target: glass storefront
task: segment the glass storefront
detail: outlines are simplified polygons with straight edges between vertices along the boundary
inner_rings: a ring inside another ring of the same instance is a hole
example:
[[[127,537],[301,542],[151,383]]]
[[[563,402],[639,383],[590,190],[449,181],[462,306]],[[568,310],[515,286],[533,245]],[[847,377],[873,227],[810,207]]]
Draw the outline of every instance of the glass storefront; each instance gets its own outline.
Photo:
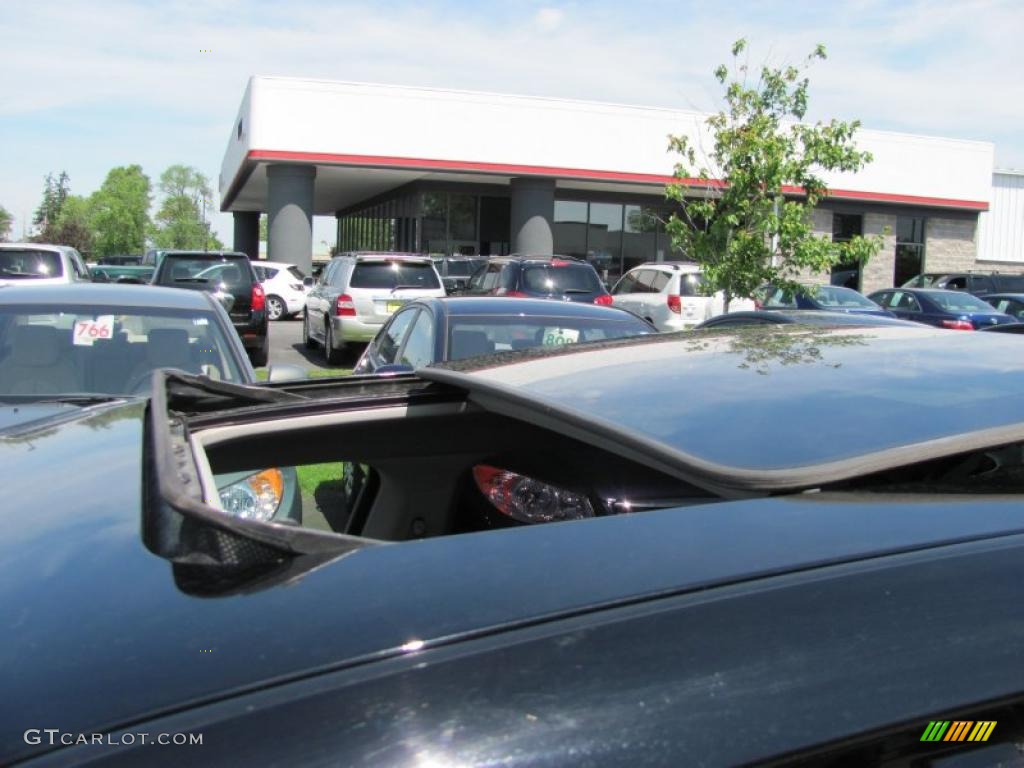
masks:
[[[498,255],[509,254],[511,245],[510,198],[504,196],[426,190],[404,192],[391,199],[348,212],[339,218],[337,227],[338,245],[341,251],[378,250],[439,254]],[[592,263],[606,282],[613,283],[627,270],[641,263],[669,259],[670,250],[664,224],[669,215],[668,209],[613,202],[592,202],[577,200],[555,200],[553,215],[554,253],[584,259]]]
[[[923,272],[925,253],[925,218],[919,217],[897,216],[894,279],[893,285],[899,287],[917,275]]]

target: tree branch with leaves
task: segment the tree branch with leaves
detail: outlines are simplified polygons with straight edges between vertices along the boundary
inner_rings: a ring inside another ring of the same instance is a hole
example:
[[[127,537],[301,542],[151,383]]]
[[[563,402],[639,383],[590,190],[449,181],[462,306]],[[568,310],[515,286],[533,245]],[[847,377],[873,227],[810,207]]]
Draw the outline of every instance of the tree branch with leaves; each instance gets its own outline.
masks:
[[[719,66],[713,74],[724,89],[725,107],[705,120],[714,142],[710,152],[699,159],[691,136],[669,136],[669,150],[680,155],[666,196],[679,204],[666,226],[674,248],[701,265],[709,291],[724,291],[727,303],[734,297],[750,297],[767,282],[791,290],[800,290],[796,278],[807,272],[824,272],[841,263],[865,263],[882,245],[881,237],[856,237],[841,244],[813,233],[811,212],[829,192],[819,173],[832,171],[857,172],[872,160],[870,153],[858,150],[854,138],[860,121],[802,124],[808,108],[809,69],[815,61],[827,58],[824,47],[819,44],[800,66],[760,67],[756,83],[749,85],[749,67],[745,57],[747,42],[741,39],[732,46],[733,67]]]

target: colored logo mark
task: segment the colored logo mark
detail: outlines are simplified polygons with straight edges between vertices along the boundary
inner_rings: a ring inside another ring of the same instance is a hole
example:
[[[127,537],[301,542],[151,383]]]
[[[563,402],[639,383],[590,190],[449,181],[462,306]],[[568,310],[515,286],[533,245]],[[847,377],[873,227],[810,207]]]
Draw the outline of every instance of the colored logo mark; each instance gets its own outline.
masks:
[[[977,742],[988,741],[998,721],[930,721],[920,739],[923,742],[935,742],[939,741],[952,742],[962,742],[966,741]]]

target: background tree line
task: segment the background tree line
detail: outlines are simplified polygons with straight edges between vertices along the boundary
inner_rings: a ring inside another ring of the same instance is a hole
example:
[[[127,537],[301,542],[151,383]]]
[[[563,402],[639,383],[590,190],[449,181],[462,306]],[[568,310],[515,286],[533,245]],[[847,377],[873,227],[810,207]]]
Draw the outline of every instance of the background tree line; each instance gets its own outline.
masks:
[[[112,168],[99,189],[87,196],[71,194],[69,175],[64,171],[46,176],[41,201],[34,214],[31,241],[70,245],[94,261],[116,254],[140,254],[149,246],[161,248],[197,249],[221,249],[223,245],[213,232],[207,219],[208,208],[212,210],[212,194],[208,178],[195,168],[179,164],[170,166],[161,175],[156,187],[159,203],[154,214],[150,213],[154,205],[153,187],[149,178],[137,164]],[[9,239],[12,220],[10,213],[0,205],[0,240]]]

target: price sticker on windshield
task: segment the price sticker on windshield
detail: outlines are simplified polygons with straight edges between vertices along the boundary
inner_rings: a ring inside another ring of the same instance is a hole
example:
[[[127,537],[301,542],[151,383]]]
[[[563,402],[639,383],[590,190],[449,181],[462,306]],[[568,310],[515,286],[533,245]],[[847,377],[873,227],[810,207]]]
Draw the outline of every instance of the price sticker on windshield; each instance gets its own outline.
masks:
[[[89,319],[80,319],[76,321],[73,330],[73,341],[74,345],[92,346],[95,341],[102,339],[112,339],[114,330],[114,315],[98,316],[95,320]]]
[[[558,346],[576,343],[579,339],[580,331],[576,329],[560,328],[544,328],[542,346]]]

